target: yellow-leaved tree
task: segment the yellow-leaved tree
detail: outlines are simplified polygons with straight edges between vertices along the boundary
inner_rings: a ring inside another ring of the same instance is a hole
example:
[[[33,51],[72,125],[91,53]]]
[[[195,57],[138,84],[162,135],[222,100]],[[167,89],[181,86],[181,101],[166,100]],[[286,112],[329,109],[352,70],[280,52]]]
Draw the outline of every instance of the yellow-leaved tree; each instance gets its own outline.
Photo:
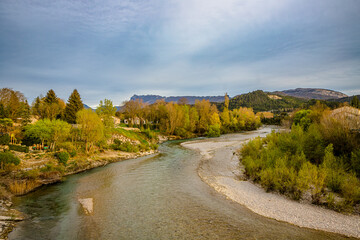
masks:
[[[90,109],[85,109],[81,110],[76,114],[77,118],[77,122],[80,134],[81,139],[85,142],[85,149],[87,152],[91,149],[94,144],[98,142],[104,138],[104,126],[99,116],[94,112]]]

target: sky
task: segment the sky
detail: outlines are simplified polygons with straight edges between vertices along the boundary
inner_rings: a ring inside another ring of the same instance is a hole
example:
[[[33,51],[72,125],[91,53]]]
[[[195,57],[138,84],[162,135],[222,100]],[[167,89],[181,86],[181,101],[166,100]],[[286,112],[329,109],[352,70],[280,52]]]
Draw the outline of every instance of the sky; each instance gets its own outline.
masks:
[[[223,95],[227,92],[231,96],[260,89],[267,91],[291,89],[301,87],[333,89],[351,95],[360,94],[360,0],[177,0],[0,0],[0,87],[8,87],[23,92],[30,102],[37,96],[46,94],[49,89],[53,89],[59,97],[66,101],[74,88],[78,90],[85,104],[96,107],[101,99],[111,99],[115,105],[119,105],[134,94],[155,94],[166,96],[197,95]]]

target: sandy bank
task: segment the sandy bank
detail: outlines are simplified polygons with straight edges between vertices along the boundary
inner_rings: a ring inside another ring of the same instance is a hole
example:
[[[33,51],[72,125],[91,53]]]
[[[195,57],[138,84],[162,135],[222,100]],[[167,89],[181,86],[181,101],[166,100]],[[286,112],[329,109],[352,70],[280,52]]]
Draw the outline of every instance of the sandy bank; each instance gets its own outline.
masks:
[[[264,128],[259,130],[243,134],[231,134],[222,136],[218,138],[187,142],[183,143],[182,146],[199,151],[203,157],[202,161],[198,169],[198,173],[202,180],[219,192],[225,195],[232,200],[245,206],[254,212],[263,216],[290,223],[298,226],[342,234],[348,236],[360,238],[360,216],[345,215],[317,206],[294,201],[275,193],[267,193],[261,188],[247,181],[243,181],[243,175],[237,156],[233,154],[242,144],[251,138],[258,136],[264,136],[272,130],[269,128]]]

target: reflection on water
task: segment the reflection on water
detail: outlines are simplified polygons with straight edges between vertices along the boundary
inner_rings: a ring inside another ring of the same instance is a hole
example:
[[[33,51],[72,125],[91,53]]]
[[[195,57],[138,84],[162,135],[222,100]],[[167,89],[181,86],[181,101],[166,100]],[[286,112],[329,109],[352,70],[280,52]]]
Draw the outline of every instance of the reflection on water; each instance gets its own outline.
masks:
[[[175,141],[162,144],[160,148],[161,154],[112,164],[80,174],[68,177],[65,182],[42,188],[37,191],[15,200],[17,207],[28,215],[29,219],[18,224],[17,228],[10,234],[9,239],[342,239],[342,236],[297,227],[259,216],[251,212],[245,208],[224,198],[201,181],[196,172],[200,157],[198,153],[181,147]],[[78,198],[94,198],[94,214],[90,216],[85,215],[78,202]]]

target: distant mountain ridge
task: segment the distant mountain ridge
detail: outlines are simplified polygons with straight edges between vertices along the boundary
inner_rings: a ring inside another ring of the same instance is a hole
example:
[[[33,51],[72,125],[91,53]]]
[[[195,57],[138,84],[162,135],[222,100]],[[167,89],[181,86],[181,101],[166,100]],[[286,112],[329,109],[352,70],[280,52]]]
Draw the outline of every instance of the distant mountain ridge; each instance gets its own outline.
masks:
[[[152,104],[156,102],[158,100],[164,99],[166,103],[167,102],[178,102],[178,100],[182,98],[186,98],[187,99],[189,104],[194,104],[195,102],[195,100],[201,100],[203,99],[208,100],[211,102],[223,102],[224,100],[224,96],[172,96],[168,97],[157,95],[133,95],[130,100],[133,100],[142,99],[144,103]]]
[[[337,91],[327,89],[313,88],[295,88],[297,89],[293,89],[280,91],[273,92],[276,94],[301,98],[308,99],[326,100],[331,99],[338,99],[347,97],[349,96],[345,94]]]

